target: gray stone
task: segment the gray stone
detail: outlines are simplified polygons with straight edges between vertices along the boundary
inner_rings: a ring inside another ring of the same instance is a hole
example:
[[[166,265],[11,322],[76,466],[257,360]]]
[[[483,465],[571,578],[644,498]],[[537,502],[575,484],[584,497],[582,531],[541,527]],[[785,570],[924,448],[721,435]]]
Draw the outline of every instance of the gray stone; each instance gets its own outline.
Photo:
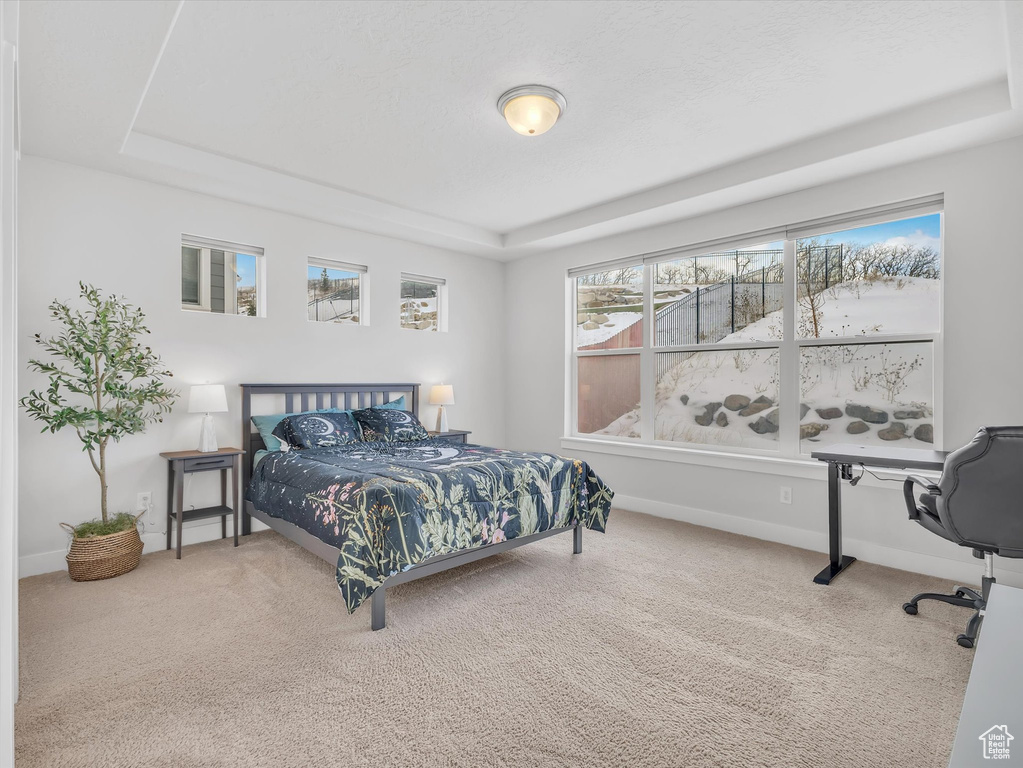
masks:
[[[695,419],[696,423],[702,426],[710,426],[713,422],[716,411],[721,407],[722,403],[718,402],[714,402],[706,404],[704,413],[696,416]]]
[[[743,395],[733,394],[726,397],[723,404],[726,409],[734,412],[745,408],[750,405],[750,398]]]
[[[849,434],[860,434],[869,431],[870,427],[863,421],[858,420],[849,423],[846,429]]]
[[[593,330],[599,327],[597,323],[590,321],[583,324],[583,330]]]
[[[776,409],[767,414],[766,415],[766,419],[777,428],[779,425],[780,413],[780,409]]]
[[[923,442],[929,443],[933,443],[934,438],[933,435],[933,424],[921,424],[916,427],[913,433],[914,438]]]
[[[916,409],[911,409],[907,410],[898,410],[893,413],[893,418],[899,420],[908,419],[912,420],[917,419],[921,419],[925,417],[924,411]]]
[[[908,437],[907,432],[907,428],[904,423],[896,421],[886,428],[878,431],[878,437],[883,440],[890,441],[899,440]]]
[[[729,423],[726,413],[722,409],[717,415],[715,422],[719,427],[727,427]]]
[[[829,428],[828,425],[819,423],[809,423],[807,424],[800,425],[800,439],[812,439],[818,437],[821,433]]]
[[[772,407],[773,404],[769,403],[757,403],[755,402],[738,412],[740,416],[747,417],[754,415]]]
[[[810,406],[804,403],[800,403],[800,420],[802,420],[810,410]]]
[[[606,314],[597,314],[592,317],[593,321],[600,324],[604,324],[608,322],[609,318]]]
[[[761,404],[774,405],[774,400],[764,395],[761,395],[752,402],[756,404]]]
[[[888,422],[889,416],[887,412],[879,409],[872,408],[868,406],[850,404],[845,407],[845,415],[873,424],[884,424]]]
[[[688,405],[689,401],[689,396],[686,394],[684,394],[680,396],[680,402],[684,405]]]
[[[820,408],[816,409],[816,413],[820,418],[828,420],[839,418],[843,415],[842,409],[835,407],[831,407],[829,408]]]
[[[778,431],[778,425],[771,422],[765,417],[761,417],[753,422],[749,423],[749,427],[758,434],[770,434]]]

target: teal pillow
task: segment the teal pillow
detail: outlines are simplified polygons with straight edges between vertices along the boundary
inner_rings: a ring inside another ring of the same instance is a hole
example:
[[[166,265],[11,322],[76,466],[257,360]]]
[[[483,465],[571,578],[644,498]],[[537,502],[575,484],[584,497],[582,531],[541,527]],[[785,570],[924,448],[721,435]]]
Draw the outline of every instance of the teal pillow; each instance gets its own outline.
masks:
[[[268,451],[277,451],[281,450],[281,443],[279,439],[272,434],[277,425],[284,419],[290,416],[299,414],[287,413],[279,413],[281,414],[252,416],[251,420],[262,438],[265,446]],[[317,411],[302,412],[305,413],[342,413],[344,409],[330,408]]]
[[[406,410],[406,403],[405,396],[403,395],[396,400],[385,404],[371,407],[378,409],[383,409]]]

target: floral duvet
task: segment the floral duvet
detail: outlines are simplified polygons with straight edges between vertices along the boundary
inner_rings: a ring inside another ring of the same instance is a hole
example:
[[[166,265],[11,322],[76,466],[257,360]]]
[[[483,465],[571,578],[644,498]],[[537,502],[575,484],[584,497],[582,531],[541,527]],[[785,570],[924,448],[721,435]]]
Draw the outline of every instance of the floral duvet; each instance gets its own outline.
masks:
[[[614,494],[583,461],[544,453],[526,453],[433,439],[406,443],[369,442],[326,448],[270,453],[256,466],[246,496],[261,512],[295,524],[340,550],[335,578],[351,613],[388,577],[437,555],[466,550],[579,522],[586,527],[603,533]]]

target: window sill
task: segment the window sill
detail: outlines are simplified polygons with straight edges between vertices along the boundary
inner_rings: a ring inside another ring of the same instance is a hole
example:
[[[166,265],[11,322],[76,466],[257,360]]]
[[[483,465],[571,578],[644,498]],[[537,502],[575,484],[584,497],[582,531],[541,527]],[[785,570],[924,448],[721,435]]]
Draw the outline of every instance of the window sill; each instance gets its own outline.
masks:
[[[685,464],[723,469],[744,471],[786,477],[826,481],[826,463],[808,458],[794,458],[755,454],[730,452],[708,449],[645,444],[627,444],[623,442],[581,437],[563,437],[560,442],[563,449]],[[877,476],[899,480],[910,474],[917,474],[927,477],[938,477],[940,473],[913,472],[890,470],[873,470]],[[871,487],[892,488],[895,484],[878,480],[866,473],[860,485]]]

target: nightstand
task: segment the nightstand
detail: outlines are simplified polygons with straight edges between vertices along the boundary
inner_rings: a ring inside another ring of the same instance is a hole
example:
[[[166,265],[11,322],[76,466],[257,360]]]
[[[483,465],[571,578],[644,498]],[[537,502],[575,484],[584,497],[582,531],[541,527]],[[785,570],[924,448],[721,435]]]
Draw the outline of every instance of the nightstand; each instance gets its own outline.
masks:
[[[431,438],[437,438],[447,440],[453,442],[467,443],[467,439],[471,432],[472,431],[454,430],[449,430],[445,432],[437,432],[431,431],[428,433]]]
[[[176,558],[181,559],[182,533],[183,522],[214,517],[221,517],[222,539],[227,537],[227,515],[233,516],[234,546],[238,547],[238,517],[239,507],[238,474],[241,457],[245,452],[236,448],[223,448],[213,452],[200,452],[195,450],[174,452],[165,452],[160,454],[168,463],[167,539],[165,548],[170,550],[172,539],[172,518],[176,526]],[[220,470],[221,505],[196,509],[184,510],[184,476],[191,473]],[[231,474],[232,506],[227,505],[228,470]]]

